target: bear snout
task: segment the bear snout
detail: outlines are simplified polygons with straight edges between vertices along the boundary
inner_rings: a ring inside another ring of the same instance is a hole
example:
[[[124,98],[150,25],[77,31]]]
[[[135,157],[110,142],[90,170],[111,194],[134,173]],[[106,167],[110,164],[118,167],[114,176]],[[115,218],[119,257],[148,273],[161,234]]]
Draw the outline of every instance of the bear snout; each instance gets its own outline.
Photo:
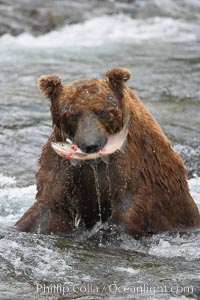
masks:
[[[108,137],[108,135],[106,131],[103,127],[97,116],[93,113],[89,113],[82,115],[82,116],[79,121],[77,129],[75,135],[74,140],[75,142],[81,150],[87,153],[93,153],[97,152],[101,149],[103,148],[107,141]]]
[[[85,145],[84,149],[85,147],[85,152],[88,153],[93,153],[98,152],[101,148],[98,142],[97,144]]]

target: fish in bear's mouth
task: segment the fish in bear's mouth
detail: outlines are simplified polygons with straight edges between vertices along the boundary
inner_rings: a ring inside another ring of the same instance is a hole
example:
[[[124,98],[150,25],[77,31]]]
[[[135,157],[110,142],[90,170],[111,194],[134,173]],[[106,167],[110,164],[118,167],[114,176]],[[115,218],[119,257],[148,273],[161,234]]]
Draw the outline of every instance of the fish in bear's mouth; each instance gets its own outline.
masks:
[[[125,112],[124,124],[122,129],[118,132],[108,136],[108,140],[106,144],[105,144],[103,148],[96,152],[90,153],[83,152],[80,148],[69,139],[66,139],[66,142],[53,142],[52,141],[51,146],[56,153],[63,158],[68,159],[75,165],[77,164],[76,161],[87,161],[91,164],[96,163],[97,158],[98,159],[102,159],[105,163],[108,163],[108,156],[118,150],[124,152],[125,144],[128,133],[128,128],[130,117],[130,111],[129,107],[126,107]]]

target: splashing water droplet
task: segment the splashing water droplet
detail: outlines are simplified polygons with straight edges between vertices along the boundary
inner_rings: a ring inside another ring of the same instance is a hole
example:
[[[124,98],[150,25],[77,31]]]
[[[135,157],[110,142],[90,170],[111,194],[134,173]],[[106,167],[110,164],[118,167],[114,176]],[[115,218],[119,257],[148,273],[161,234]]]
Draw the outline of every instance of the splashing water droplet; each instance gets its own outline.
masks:
[[[95,186],[96,190],[97,198],[99,213],[99,220],[98,224],[100,225],[100,231],[99,229],[100,234],[100,238],[99,245],[102,245],[102,233],[101,229],[102,221],[102,213],[101,196],[99,183],[98,174],[97,164],[96,159],[94,164],[91,164],[92,169],[93,169],[95,181]]]
[[[108,183],[108,193],[109,199],[111,202],[111,213],[113,210],[113,206],[114,204],[112,198],[112,190],[110,176],[109,168],[109,164],[107,164],[106,169],[106,176]]]
[[[93,170],[94,174],[95,181],[95,185],[97,197],[99,212],[99,220],[102,224],[102,213],[101,200],[101,196],[99,182],[98,175],[97,164],[95,160],[95,163],[92,165],[91,166]]]

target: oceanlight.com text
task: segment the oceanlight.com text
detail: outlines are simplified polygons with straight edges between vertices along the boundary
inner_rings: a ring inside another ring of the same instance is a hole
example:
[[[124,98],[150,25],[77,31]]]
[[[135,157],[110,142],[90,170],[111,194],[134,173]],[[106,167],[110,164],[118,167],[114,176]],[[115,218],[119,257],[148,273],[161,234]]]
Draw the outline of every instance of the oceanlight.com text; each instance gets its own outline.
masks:
[[[153,295],[165,293],[173,294],[177,295],[186,294],[193,294],[194,290],[193,286],[163,285],[154,285],[156,286],[146,284],[140,285],[119,285],[114,282],[110,284],[104,283],[100,286],[93,284],[81,284],[77,283],[72,285],[62,284],[42,284],[38,283],[36,286],[36,293],[55,294],[61,295],[74,294],[72,293],[79,294],[103,294],[105,293],[114,295],[133,294],[146,294]]]

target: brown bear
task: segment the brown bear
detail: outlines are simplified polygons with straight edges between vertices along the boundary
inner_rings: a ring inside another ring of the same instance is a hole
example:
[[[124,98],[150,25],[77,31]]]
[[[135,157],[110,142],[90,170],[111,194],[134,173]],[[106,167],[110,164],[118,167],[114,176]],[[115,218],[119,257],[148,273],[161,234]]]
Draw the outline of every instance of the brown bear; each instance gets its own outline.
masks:
[[[200,217],[197,207],[189,193],[185,172],[182,160],[172,149],[169,141],[158,124],[141,102],[137,96],[125,83],[130,77],[130,72],[126,69],[114,68],[105,74],[106,80],[94,78],[74,81],[64,86],[58,76],[41,76],[39,80],[39,87],[44,95],[50,99],[53,128],[52,133],[44,147],[39,162],[39,169],[36,175],[37,183],[37,200],[20,219],[16,224],[17,229],[22,231],[48,234],[53,233],[67,233],[79,225],[88,229],[92,228],[98,221],[107,222],[136,237],[165,231],[180,231],[200,225]],[[130,112],[129,132],[124,153],[117,151],[109,156],[108,162],[101,159],[82,162],[76,165],[72,161],[59,157],[51,147],[51,142],[65,141],[68,137],[85,152],[90,153],[96,152],[106,144],[108,136],[119,131],[123,126],[124,112],[125,106],[129,106]]]

